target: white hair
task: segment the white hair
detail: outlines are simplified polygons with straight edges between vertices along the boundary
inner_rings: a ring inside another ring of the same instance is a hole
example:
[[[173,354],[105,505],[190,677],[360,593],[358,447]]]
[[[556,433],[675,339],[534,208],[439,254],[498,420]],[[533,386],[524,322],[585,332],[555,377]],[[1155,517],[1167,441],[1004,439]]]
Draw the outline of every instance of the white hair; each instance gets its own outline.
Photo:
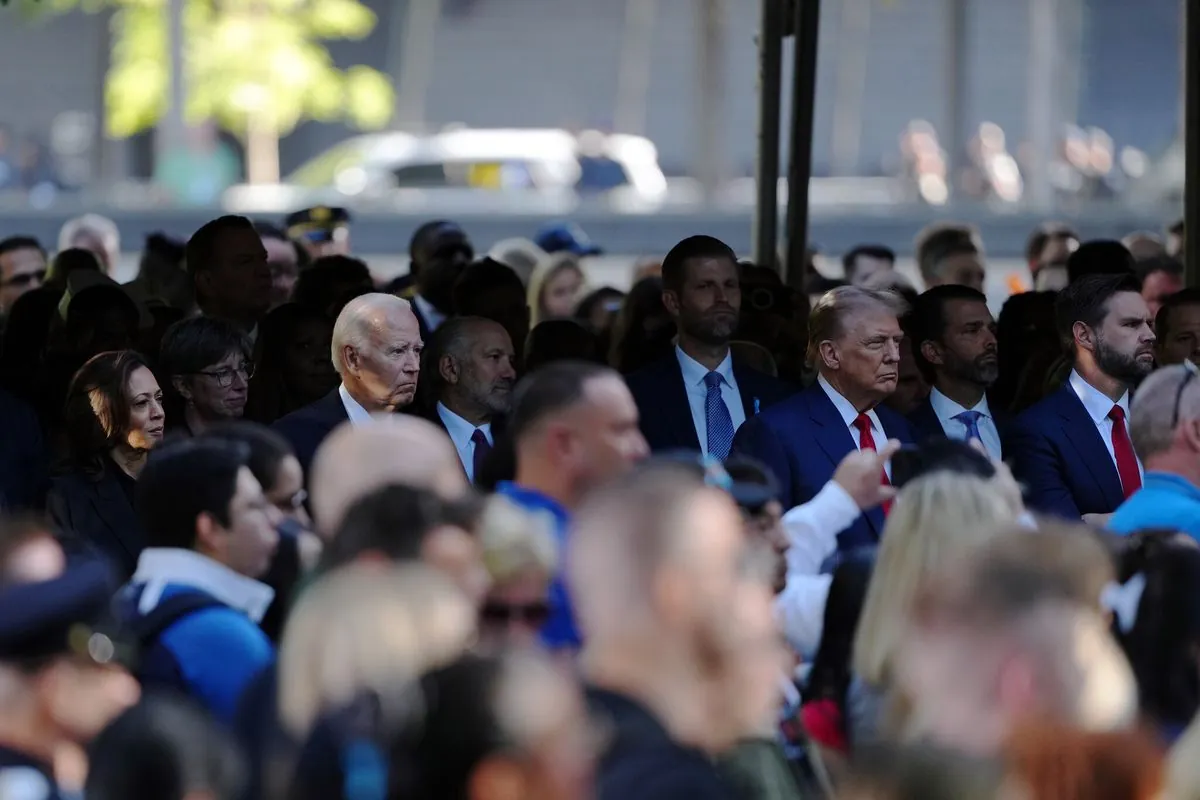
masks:
[[[77,239],[83,235],[89,235],[98,238],[108,252],[115,255],[120,253],[120,240],[118,227],[114,221],[106,217],[93,213],[90,213],[71,219],[64,223],[60,230],[58,241],[58,250],[62,251],[76,246]]]
[[[348,302],[336,319],[332,334],[331,353],[331,362],[340,376],[345,377],[345,362],[343,352],[346,345],[360,351],[365,345],[373,322],[374,312],[399,308],[411,309],[411,305],[408,301],[391,294],[375,292],[362,295]]]

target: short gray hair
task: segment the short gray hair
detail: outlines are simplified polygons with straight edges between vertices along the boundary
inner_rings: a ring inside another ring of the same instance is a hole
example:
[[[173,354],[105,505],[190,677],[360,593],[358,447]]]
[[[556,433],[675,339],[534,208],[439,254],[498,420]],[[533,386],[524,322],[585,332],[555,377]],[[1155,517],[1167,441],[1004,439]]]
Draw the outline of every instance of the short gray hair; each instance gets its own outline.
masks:
[[[331,343],[331,361],[339,375],[344,375],[345,365],[342,351],[346,344],[360,350],[365,343],[371,323],[370,312],[382,306],[389,305],[411,307],[409,301],[387,293],[375,292],[362,295],[349,301],[339,314],[334,325]]]
[[[1180,393],[1181,385],[1195,374],[1196,368],[1189,364],[1168,366],[1158,369],[1143,381],[1133,399],[1130,416],[1130,435],[1137,454],[1143,461],[1149,457],[1165,452],[1171,448],[1174,437],[1174,429],[1180,420],[1195,420],[1200,418],[1200,381],[1194,380]],[[1178,419],[1174,419],[1177,395],[1179,399]]]
[[[94,213],[90,213],[68,220],[60,230],[58,241],[58,251],[74,248],[79,237],[83,235],[89,235],[98,238],[103,244],[106,249],[113,253],[119,252],[119,229],[114,221],[106,217]]]

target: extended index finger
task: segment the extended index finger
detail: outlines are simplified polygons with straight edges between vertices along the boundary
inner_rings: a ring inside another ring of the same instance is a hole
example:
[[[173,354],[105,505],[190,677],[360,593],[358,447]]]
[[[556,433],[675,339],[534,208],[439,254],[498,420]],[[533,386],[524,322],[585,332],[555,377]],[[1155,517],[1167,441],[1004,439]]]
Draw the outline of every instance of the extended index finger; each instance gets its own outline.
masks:
[[[882,463],[891,459],[891,457],[901,449],[902,443],[896,439],[890,439],[878,453],[879,459]]]

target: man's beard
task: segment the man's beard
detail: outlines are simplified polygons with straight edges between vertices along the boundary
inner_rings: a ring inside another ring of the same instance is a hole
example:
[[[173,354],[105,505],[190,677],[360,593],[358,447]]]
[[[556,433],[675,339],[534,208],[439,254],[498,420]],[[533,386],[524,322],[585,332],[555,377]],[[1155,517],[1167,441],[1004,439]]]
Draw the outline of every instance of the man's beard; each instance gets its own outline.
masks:
[[[732,338],[737,328],[739,320],[737,313],[733,312],[730,316],[718,316],[714,314],[697,315],[684,318],[682,328],[687,335],[706,345],[723,345],[728,343]]]
[[[949,358],[944,367],[945,371],[955,378],[975,384],[984,388],[990,388],[998,378],[999,366],[994,353],[989,363],[983,363],[984,356],[968,361],[947,352]]]
[[[1136,384],[1146,377],[1153,369],[1153,364],[1145,364],[1137,360],[1136,355],[1127,355],[1109,346],[1103,338],[1098,338],[1095,355],[1097,365],[1103,373],[1128,385]]]

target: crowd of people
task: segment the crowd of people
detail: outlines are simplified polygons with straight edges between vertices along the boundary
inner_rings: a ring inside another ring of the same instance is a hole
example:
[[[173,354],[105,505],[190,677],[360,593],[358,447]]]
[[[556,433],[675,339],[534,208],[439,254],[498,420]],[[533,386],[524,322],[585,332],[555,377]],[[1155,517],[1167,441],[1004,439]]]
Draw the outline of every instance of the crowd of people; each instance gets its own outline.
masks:
[[[639,270],[629,292],[588,285],[587,260],[600,249],[572,224],[549,225],[535,240],[506,240],[482,257],[459,224],[436,219],[412,234],[410,274],[383,284],[353,252],[346,212],[314,207],[273,225],[224,215],[181,240],[149,236],[132,283],[114,281],[120,231],[95,214],[68,222],[53,253],[27,235],[0,240],[0,800],[518,799],[1027,797],[1033,800],[1200,799],[1200,379],[1200,290],[1182,287],[1182,232],[1087,242],[1067,226],[1046,224],[1030,236],[1028,290],[1013,293],[995,319],[982,292],[988,263],[977,231],[944,223],[921,232],[914,247],[924,292],[900,276],[892,250],[867,243],[844,255],[844,279],[809,271],[803,292],[709,236],[691,236]]]

